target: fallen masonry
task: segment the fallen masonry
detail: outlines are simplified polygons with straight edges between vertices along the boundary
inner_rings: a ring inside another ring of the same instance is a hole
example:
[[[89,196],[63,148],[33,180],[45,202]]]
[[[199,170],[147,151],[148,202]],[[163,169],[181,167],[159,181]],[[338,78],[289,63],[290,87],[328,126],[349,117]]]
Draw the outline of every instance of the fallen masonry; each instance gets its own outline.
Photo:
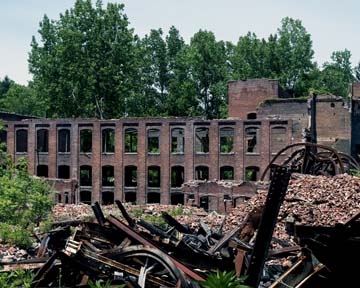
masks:
[[[215,212],[208,213],[196,207],[155,205],[124,205],[118,200],[116,206],[84,205],[57,205],[54,210],[54,222],[50,231],[38,236],[39,244],[33,258],[26,254],[12,259],[7,254],[1,258],[2,272],[18,269],[33,269],[37,272],[31,287],[57,287],[60,277],[64,287],[89,287],[89,280],[111,281],[113,285],[124,284],[128,287],[199,287],[198,281],[205,280],[210,273],[219,270],[235,270],[237,276],[247,275],[246,283],[251,287],[329,287],[336,284],[340,287],[351,287],[357,280],[357,260],[360,256],[360,178],[344,174],[331,177],[296,174],[290,175],[284,167],[274,167],[270,184],[262,182],[256,194],[222,215]],[[13,261],[22,257],[27,259]]]

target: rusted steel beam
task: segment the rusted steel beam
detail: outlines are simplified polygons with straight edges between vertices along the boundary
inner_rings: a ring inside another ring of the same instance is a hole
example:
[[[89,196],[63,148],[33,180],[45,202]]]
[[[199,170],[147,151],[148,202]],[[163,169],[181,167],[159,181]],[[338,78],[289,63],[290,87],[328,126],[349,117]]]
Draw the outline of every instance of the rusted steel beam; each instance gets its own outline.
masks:
[[[190,234],[192,233],[190,229],[184,225],[180,223],[170,215],[166,212],[162,212],[162,216],[166,223],[171,226],[175,228],[178,232],[186,234]]]
[[[208,250],[208,253],[212,255],[213,254],[219,250],[234,236],[238,233],[240,229],[239,227],[236,227],[233,229],[225,235],[213,246]]]
[[[290,177],[290,173],[287,167],[284,167],[276,165],[272,165],[270,178],[271,180],[265,205],[255,242],[248,270],[248,277],[246,280],[246,284],[252,287],[258,287],[268,252],[272,236],[280,209],[280,207],[284,199]]]
[[[98,202],[95,202],[95,203],[91,205],[91,207],[94,213],[99,225],[102,226],[103,226],[105,222],[105,218],[100,206]]]
[[[301,250],[302,248],[299,246],[290,246],[292,247],[287,247],[273,250],[269,250],[268,256],[280,256],[284,254],[287,254],[293,252],[297,252]]]
[[[50,238],[51,237],[47,234],[45,234],[42,240],[36,256],[37,258],[41,258],[45,256],[45,255]]]
[[[146,239],[130,227],[121,222],[121,221],[111,214],[107,219],[109,222],[111,224],[124,232],[131,238],[146,246],[152,247],[158,249],[163,252],[166,253],[166,251],[164,251],[151,242]],[[187,275],[191,278],[195,280],[202,281],[206,280],[205,279],[193,271],[177,260],[175,259],[170,255],[167,256],[171,259],[171,260],[183,273]]]
[[[129,226],[133,228],[134,226],[135,228],[135,222],[130,216],[127,212],[125,208],[121,202],[120,200],[115,200],[115,202],[122,214],[124,218],[127,222]]]
[[[237,253],[234,260],[235,264],[235,268],[236,276],[239,277],[240,277],[243,265],[245,254],[246,253],[245,251],[241,249],[237,249]]]

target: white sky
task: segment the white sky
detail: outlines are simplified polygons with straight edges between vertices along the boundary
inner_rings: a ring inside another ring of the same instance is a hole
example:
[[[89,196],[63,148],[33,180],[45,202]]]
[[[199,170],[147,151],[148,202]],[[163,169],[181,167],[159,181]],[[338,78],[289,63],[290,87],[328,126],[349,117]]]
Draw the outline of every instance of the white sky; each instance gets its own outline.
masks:
[[[301,20],[306,29],[312,36],[315,59],[320,64],[329,60],[332,51],[347,49],[352,52],[352,62],[354,67],[360,60],[360,1],[352,0],[337,1],[333,0],[322,1],[318,0],[261,0],[253,1],[231,0],[126,0],[121,2],[125,4],[125,10],[130,22],[130,27],[135,28],[135,33],[141,36],[146,34],[153,28],[162,28],[166,33],[170,26],[174,25],[187,42],[200,29],[205,29],[214,32],[218,40],[232,41],[235,45],[240,36],[245,34],[249,31],[256,33],[259,38],[266,37],[271,33],[275,33],[280,24],[282,18],[288,16]],[[57,19],[59,14],[69,8],[73,7],[75,0],[0,0],[0,79],[7,75],[16,82],[23,84],[32,79],[28,71],[28,65],[27,61],[32,35],[38,36],[37,31],[42,18],[45,13],[52,19]]]

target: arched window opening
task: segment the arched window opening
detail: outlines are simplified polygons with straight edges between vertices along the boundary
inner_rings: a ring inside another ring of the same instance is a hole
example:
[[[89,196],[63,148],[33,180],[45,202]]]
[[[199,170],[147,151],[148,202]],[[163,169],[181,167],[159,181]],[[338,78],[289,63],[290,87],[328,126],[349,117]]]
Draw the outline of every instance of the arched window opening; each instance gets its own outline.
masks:
[[[160,152],[160,130],[158,129],[149,129],[148,132],[148,153],[152,153],[159,154]]]
[[[234,168],[230,166],[224,166],[220,168],[220,179],[223,180],[234,180]]]
[[[249,153],[259,153],[260,149],[259,140],[259,128],[257,127],[249,127],[245,129],[245,136],[246,152]]]
[[[92,186],[92,167],[87,165],[84,165],[80,167],[80,186]]]
[[[108,128],[102,130],[102,153],[114,153],[115,151],[115,133],[114,129]]]
[[[195,179],[198,180],[209,180],[209,168],[206,166],[197,166],[195,169]]]
[[[137,187],[137,167],[135,166],[126,166],[125,169],[125,187]]]
[[[171,152],[176,154],[177,153],[181,154],[184,153],[184,129],[182,128],[175,128],[171,130]]]
[[[28,149],[28,131],[25,129],[18,129],[20,130],[16,130],[16,152],[23,153],[27,153]]]
[[[102,169],[102,186],[114,186],[114,167],[112,166],[103,166]]]
[[[159,188],[161,183],[160,174],[160,167],[156,166],[150,166],[148,169],[148,187],[152,187]]]
[[[234,129],[230,127],[220,128],[220,153],[229,153],[233,152],[234,134]]]
[[[47,153],[48,151],[48,135],[49,133],[47,129],[40,129],[38,130],[37,131],[37,152],[43,153]]]
[[[184,167],[180,166],[173,166],[171,169],[171,187],[181,187],[184,182]]]
[[[196,153],[209,153],[209,129],[207,128],[196,128],[195,133],[195,149]]]
[[[258,180],[259,168],[259,167],[252,166],[250,167],[246,167],[245,170],[245,181],[256,181]]]
[[[137,151],[137,142],[138,144],[137,130],[133,128],[129,128],[125,130],[125,153],[136,153]]]
[[[91,191],[80,191],[80,202],[86,204],[91,204],[92,200],[91,199],[92,195],[91,197]]]
[[[271,153],[276,153],[286,146],[286,128],[284,127],[273,127],[271,130]]]
[[[109,191],[105,191],[103,192],[102,193],[102,205],[109,205],[114,204],[114,192]]]
[[[83,153],[91,153],[92,151],[92,130],[88,129],[84,129],[80,130],[80,152]]]
[[[70,153],[70,130],[68,129],[61,129],[59,130],[58,131],[58,152],[63,153]]]

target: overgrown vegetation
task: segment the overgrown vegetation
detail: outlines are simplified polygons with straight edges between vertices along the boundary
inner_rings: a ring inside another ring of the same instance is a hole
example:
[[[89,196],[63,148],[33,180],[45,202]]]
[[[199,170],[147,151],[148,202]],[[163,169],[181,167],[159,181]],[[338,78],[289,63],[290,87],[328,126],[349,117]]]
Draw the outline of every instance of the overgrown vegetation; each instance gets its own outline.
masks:
[[[15,288],[21,287],[24,288],[29,288],[31,287],[31,283],[34,276],[33,272],[30,270],[14,270],[16,271],[6,272],[0,273],[0,287]]]
[[[46,182],[30,175],[27,171],[27,164],[24,159],[20,159],[17,164],[13,163],[11,157],[0,149],[0,240],[5,243],[13,244],[23,248],[28,248],[32,243],[31,235],[34,227],[47,217],[52,207],[53,203],[49,196],[50,188]]]
[[[235,276],[235,272],[217,271],[218,272],[209,275],[206,281],[200,282],[199,283],[202,287],[207,288],[221,288],[219,287],[226,288],[251,288],[248,286],[244,285],[244,278],[238,278]]]

